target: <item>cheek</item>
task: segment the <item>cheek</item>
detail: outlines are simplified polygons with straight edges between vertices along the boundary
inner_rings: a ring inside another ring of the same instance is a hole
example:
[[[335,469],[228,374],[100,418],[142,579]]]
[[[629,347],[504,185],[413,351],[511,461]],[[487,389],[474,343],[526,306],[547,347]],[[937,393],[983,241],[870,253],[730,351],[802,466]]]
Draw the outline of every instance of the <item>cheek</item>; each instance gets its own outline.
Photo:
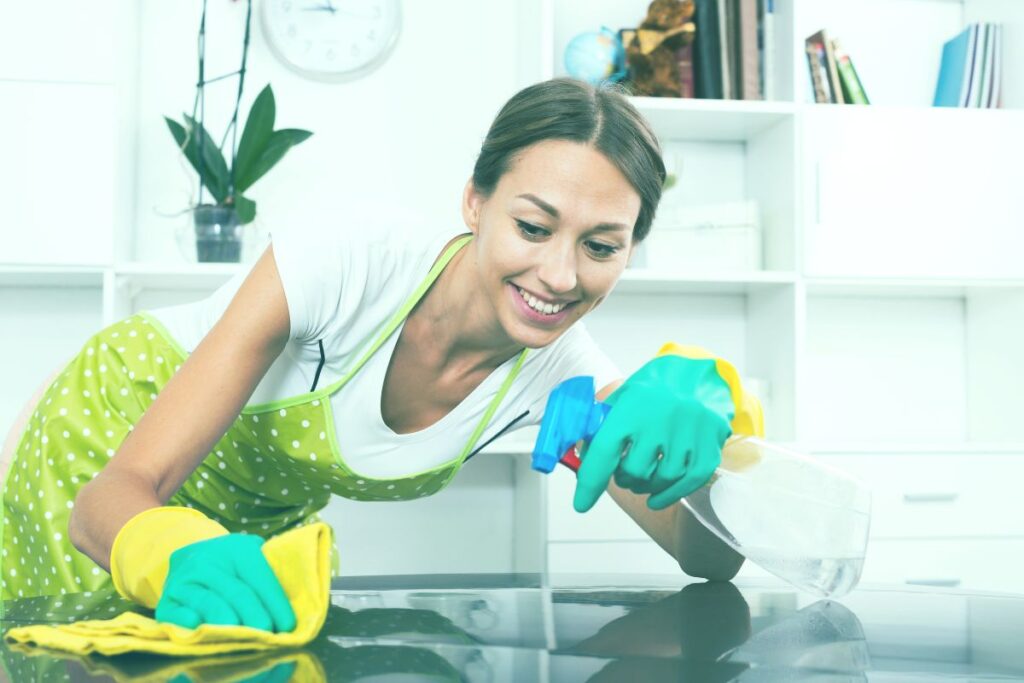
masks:
[[[580,266],[578,273],[579,282],[590,298],[605,297],[614,287],[624,271],[624,265],[617,263],[602,263],[590,261],[591,262]]]

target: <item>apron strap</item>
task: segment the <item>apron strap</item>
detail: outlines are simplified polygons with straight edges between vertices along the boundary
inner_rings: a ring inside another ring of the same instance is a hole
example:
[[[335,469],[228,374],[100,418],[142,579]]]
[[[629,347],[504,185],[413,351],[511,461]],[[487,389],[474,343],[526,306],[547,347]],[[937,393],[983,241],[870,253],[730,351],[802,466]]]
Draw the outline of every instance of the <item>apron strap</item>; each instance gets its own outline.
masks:
[[[397,328],[459,250],[473,239],[475,235],[467,235],[460,238],[447,249],[420,284],[392,317],[376,340],[355,365],[338,381],[321,390],[322,394],[329,395],[345,384],[365,363],[369,358]],[[515,378],[519,373],[530,349],[524,348],[520,354],[516,363],[488,407],[456,462],[459,466],[469,453],[490,421],[502,400],[508,392]],[[458,467],[454,467],[452,472],[453,476]]]
[[[474,235],[467,235],[460,238],[446,250],[424,279],[389,320],[377,338],[357,362],[342,378],[322,389],[321,394],[331,394],[344,385],[365,363],[387,339],[404,320],[454,256],[460,249],[473,239]]]

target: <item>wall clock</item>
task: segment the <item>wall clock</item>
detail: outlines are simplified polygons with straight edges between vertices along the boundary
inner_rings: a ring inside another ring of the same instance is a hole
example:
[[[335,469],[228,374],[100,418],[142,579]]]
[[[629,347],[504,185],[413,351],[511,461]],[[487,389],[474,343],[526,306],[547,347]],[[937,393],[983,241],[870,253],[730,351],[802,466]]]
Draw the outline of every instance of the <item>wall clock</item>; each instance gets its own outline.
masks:
[[[263,33],[274,55],[288,67],[307,78],[326,81],[347,81],[366,75],[385,61],[397,42],[401,23],[401,0],[262,0],[261,21]]]

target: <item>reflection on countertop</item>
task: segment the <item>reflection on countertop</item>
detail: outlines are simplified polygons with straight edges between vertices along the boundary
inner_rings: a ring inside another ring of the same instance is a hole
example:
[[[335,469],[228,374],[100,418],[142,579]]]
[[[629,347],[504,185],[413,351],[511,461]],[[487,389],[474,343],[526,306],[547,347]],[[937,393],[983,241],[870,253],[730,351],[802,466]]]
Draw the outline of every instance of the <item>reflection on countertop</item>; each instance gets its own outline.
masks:
[[[962,678],[1024,681],[1024,596],[864,586],[838,600],[815,599],[771,580],[724,583],[688,582],[688,577],[641,575],[474,574],[360,577],[335,579],[326,624],[314,642],[299,650],[194,658],[175,658],[138,655],[71,657],[4,642],[0,653],[6,674],[11,681],[243,681],[247,682],[408,680],[490,682],[511,681],[795,681],[923,681]],[[62,623],[88,618],[107,618],[126,609],[147,613],[109,592],[10,601],[4,604],[3,628],[26,623]]]

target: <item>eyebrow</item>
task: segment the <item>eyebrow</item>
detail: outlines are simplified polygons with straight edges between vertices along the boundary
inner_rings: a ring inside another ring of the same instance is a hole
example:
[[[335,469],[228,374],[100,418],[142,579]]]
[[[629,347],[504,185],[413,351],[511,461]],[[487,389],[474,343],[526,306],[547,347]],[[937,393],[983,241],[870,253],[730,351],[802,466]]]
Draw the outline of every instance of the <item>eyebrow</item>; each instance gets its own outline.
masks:
[[[532,202],[551,216],[557,219],[561,217],[557,209],[549,203],[530,193],[517,195],[518,198],[523,198]],[[620,223],[599,223],[591,229],[601,231],[628,231],[629,228],[625,225]]]

